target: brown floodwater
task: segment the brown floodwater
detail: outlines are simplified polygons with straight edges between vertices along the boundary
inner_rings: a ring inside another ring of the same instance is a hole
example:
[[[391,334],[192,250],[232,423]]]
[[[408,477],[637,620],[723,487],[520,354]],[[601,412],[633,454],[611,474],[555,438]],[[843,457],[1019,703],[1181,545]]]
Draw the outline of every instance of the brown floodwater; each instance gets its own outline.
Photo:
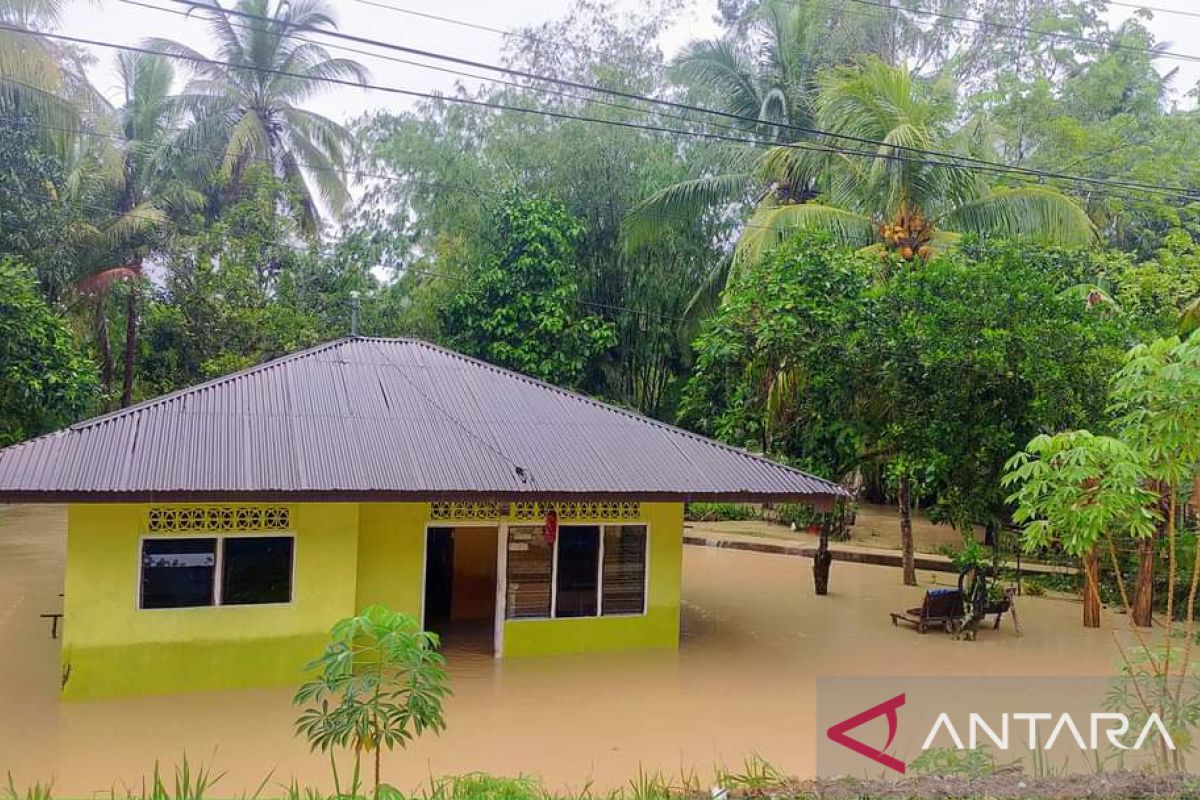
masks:
[[[833,565],[830,596],[819,598],[812,594],[811,563],[808,559],[690,546],[684,549],[682,639],[679,651],[500,660],[467,652],[450,654],[449,669],[454,694],[447,706],[448,731],[385,756],[384,780],[409,789],[440,774],[474,771],[540,776],[553,789],[616,787],[643,769],[677,777],[682,770],[708,780],[715,764],[739,766],[754,753],[791,775],[812,775],[816,751],[815,682],[819,676],[858,675],[1109,675],[1118,657],[1110,630],[1084,631],[1077,602],[1022,597],[1019,606],[1024,635],[1016,636],[1007,617],[999,633],[986,629],[973,644],[891,626],[886,613],[920,603],[920,590],[901,586],[898,569],[837,562]],[[139,786],[158,761],[169,768],[185,754],[225,772],[217,792],[226,797],[254,791],[265,778],[330,787],[328,762],[292,736],[291,690],[274,689],[67,703],[58,702],[58,647],[40,613],[60,610],[66,513],[60,506],[0,506],[0,776],[11,770],[17,785],[53,779],[57,795],[82,796]]]

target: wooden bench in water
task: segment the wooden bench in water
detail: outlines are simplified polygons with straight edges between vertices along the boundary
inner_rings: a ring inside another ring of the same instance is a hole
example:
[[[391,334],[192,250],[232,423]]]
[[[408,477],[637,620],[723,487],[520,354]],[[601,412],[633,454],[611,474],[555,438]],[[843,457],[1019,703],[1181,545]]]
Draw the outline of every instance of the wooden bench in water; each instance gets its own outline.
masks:
[[[927,590],[922,605],[917,608],[913,608],[901,613],[890,613],[892,624],[896,625],[902,621],[912,625],[921,633],[925,633],[931,626],[939,626],[948,631],[952,631],[955,625],[961,621],[964,614],[963,595],[958,589],[944,588]]]

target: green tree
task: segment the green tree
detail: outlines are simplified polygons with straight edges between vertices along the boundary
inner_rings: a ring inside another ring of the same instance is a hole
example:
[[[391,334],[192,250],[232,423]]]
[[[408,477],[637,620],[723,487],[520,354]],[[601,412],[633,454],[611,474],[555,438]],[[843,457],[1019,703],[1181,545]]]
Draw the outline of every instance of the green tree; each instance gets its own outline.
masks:
[[[805,137],[798,129],[818,126],[816,103],[821,73],[869,52],[895,64],[909,54],[923,61],[944,31],[941,26],[918,25],[905,15],[866,15],[819,0],[764,0],[725,10],[726,29],[719,39],[692,41],[685,46],[672,65],[672,76],[696,103],[742,119],[720,121],[735,128],[734,133],[754,138],[754,145],[719,143],[702,149],[689,179],[663,187],[638,206],[631,217],[632,231],[637,238],[652,238],[665,220],[678,216],[691,217],[708,212],[720,214],[732,204],[745,205],[772,194],[792,202],[807,202],[822,193],[816,175],[779,177],[765,161],[757,144],[787,145]]]
[[[1105,307],[1091,308],[1063,291],[1073,273],[1086,268],[1090,254],[1001,241],[967,242],[956,252],[938,256],[917,270],[899,270],[877,287],[864,350],[876,395],[863,406],[870,416],[863,424],[876,440],[867,448],[895,461],[891,470],[899,497],[903,527],[909,528],[909,503],[915,494],[909,484],[920,477],[936,516],[967,532],[976,523],[995,533],[1006,520],[1008,509],[998,484],[1004,462],[1016,448],[1039,432],[1096,424],[1105,419],[1106,387],[1127,343],[1127,324]]]
[[[1156,515],[1150,510],[1156,495],[1144,487],[1144,463],[1139,453],[1119,439],[1094,435],[1083,429],[1054,434],[1037,436],[1008,462],[1002,484],[1014,490],[1008,499],[1015,504],[1014,521],[1024,525],[1022,544],[1030,552],[1057,543],[1069,554],[1081,559],[1085,579],[1083,622],[1086,627],[1100,627],[1099,565],[1100,547],[1120,532],[1139,538],[1153,536]]]
[[[373,796],[380,797],[382,751],[406,746],[408,742],[427,731],[437,733],[445,729],[442,703],[449,692],[437,634],[422,631],[418,623],[404,614],[375,605],[334,625],[324,652],[307,667],[320,675],[305,684],[295,693],[294,704],[306,707],[296,723],[297,732],[305,736],[313,749],[331,753],[334,748],[349,748],[354,754],[354,777],[348,792],[343,793],[334,763],[335,792],[338,797],[357,795],[361,754],[373,755]]]
[[[246,168],[256,162],[269,164],[273,172],[292,184],[298,204],[291,209],[309,233],[316,233],[319,218],[317,198],[337,216],[344,210],[349,196],[345,180],[346,153],[352,143],[348,131],[338,123],[299,105],[335,80],[366,81],[368,72],[355,60],[332,57],[326,48],[303,35],[303,30],[336,28],[334,9],[323,0],[276,2],[272,0],[238,0],[233,11],[265,19],[259,21],[227,13],[217,0],[210,0],[213,9],[207,12],[210,33],[218,43],[217,64],[187,45],[168,40],[151,40],[151,47],[192,60],[190,68],[196,75],[178,98],[180,109],[190,117],[190,126],[183,139],[189,145],[221,149],[224,154],[218,170],[235,196]]]
[[[140,53],[121,53],[117,60],[125,100],[111,115],[121,137],[102,138],[96,152],[99,161],[108,165],[101,173],[111,171],[112,191],[107,195],[113,213],[96,228],[89,248],[93,267],[75,286],[93,299],[96,310],[98,348],[101,356],[103,389],[107,395],[114,370],[109,340],[107,302],[114,285],[123,283],[125,324],[120,405],[125,408],[134,401],[139,309],[144,287],[143,262],[161,244],[164,226],[172,216],[177,218],[204,205],[204,196],[181,167],[189,158],[174,145],[179,132],[177,107],[170,96],[175,75],[168,58]]]
[[[926,158],[902,148],[937,151],[976,157],[988,155],[972,128],[956,128],[957,104],[952,83],[927,80],[871,57],[851,66],[834,68],[822,77],[816,104],[818,127],[837,135],[885,143],[874,148],[854,146],[871,154],[863,156],[778,146],[765,153],[761,162],[763,177],[776,187],[813,183],[820,188],[816,200],[773,190],[758,205],[738,243],[739,258],[751,262],[781,239],[801,229],[825,230],[850,246],[878,245],[907,259],[931,257],[935,250],[954,243],[959,235],[1002,236],[1065,245],[1090,244],[1096,231],[1080,205],[1054,189],[1032,186],[996,187],[979,171],[950,164],[950,157]]]
[[[1166,610],[1168,629],[1174,625],[1175,607],[1177,533],[1182,493],[1191,492],[1200,468],[1200,337],[1194,335],[1185,341],[1173,336],[1134,347],[1113,382],[1112,395],[1119,436],[1142,456],[1147,483],[1157,494],[1158,511],[1161,522],[1159,534],[1167,542],[1168,568]],[[1154,563],[1155,557],[1153,543],[1148,539],[1143,542],[1133,613],[1136,623],[1149,627],[1151,623]],[[1200,575],[1200,559],[1193,558],[1194,568],[1187,606],[1189,625],[1194,615],[1197,579]]]
[[[654,131],[469,108],[435,100],[407,114],[377,114],[361,122],[354,132],[365,150],[364,172],[395,175],[396,181],[380,181],[367,194],[354,225],[355,234],[380,243],[377,263],[394,274],[395,330],[437,339],[443,335],[432,309],[460,288],[458,280],[439,277],[492,252],[493,213],[509,189],[560,200],[584,228],[574,255],[580,305],[613,325],[617,344],[589,362],[579,388],[660,418],[672,418],[688,365],[696,323],[688,311],[694,295],[721,261],[730,221],[717,218],[664,220],[645,241],[631,242],[624,220],[630,208],[656,189],[689,177],[689,162],[699,158],[695,142]],[[548,22],[529,32],[540,40],[537,48],[512,46],[504,52],[504,66],[649,95],[670,93],[659,41],[676,8],[671,2],[655,3],[628,17],[613,14],[604,2],[578,2],[562,20]],[[530,85],[461,89],[474,99],[601,117],[619,123],[678,125],[680,120],[659,116],[661,109],[630,110],[542,91],[561,87]]]
[[[139,340],[137,369],[140,383],[148,394],[168,392],[216,376],[232,372],[348,332],[345,316],[327,328],[317,307],[319,292],[306,278],[319,270],[320,253],[300,235],[297,222],[275,212],[290,201],[290,185],[273,177],[260,165],[245,172],[241,199],[224,207],[214,221],[201,220],[197,230],[176,230],[156,252],[163,274],[147,305],[143,333]],[[350,307],[347,286],[341,305],[347,315]]]
[[[576,242],[584,230],[560,203],[543,199],[513,197],[495,211],[494,250],[478,264],[466,264],[461,271],[462,279],[438,310],[442,329],[452,346],[490,362],[561,386],[577,387],[590,360],[615,343],[611,324],[581,308],[576,274]]]
[[[0,22],[7,27],[0,29],[0,115],[20,117],[38,123],[36,131],[41,149],[66,161],[87,146],[82,134],[86,122],[98,115],[102,115],[108,104],[87,80],[86,56],[36,33],[52,30],[57,26],[69,4],[68,0],[0,0]]]
[[[0,448],[72,423],[93,408],[97,398],[97,384],[94,370],[72,336],[65,320],[50,309],[40,295],[31,270],[13,259],[3,258],[0,262]]]
[[[0,254],[20,259],[34,269],[41,292],[52,305],[63,300],[77,275],[76,243],[88,228],[78,211],[65,197],[65,177],[62,160],[44,149],[35,118],[29,115],[0,116],[0,161],[5,167],[0,173]]]
[[[864,373],[859,338],[865,321],[870,318],[868,290],[875,276],[871,260],[842,250],[820,234],[803,234],[783,245],[730,283],[717,311],[694,342],[695,365],[683,396],[679,420],[689,427],[731,443],[783,457],[808,470],[836,480],[856,469],[863,444],[857,400],[872,377]]]

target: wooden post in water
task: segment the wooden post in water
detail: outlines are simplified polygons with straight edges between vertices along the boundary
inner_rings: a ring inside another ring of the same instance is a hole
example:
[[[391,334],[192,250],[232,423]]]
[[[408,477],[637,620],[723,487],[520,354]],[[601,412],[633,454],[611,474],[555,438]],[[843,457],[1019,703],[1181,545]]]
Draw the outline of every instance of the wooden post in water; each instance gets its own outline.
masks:
[[[818,548],[814,556],[813,568],[815,591],[818,596],[827,595],[832,557],[829,547],[830,530],[835,516],[840,512],[840,504],[836,504],[831,512],[821,514],[821,521]]]

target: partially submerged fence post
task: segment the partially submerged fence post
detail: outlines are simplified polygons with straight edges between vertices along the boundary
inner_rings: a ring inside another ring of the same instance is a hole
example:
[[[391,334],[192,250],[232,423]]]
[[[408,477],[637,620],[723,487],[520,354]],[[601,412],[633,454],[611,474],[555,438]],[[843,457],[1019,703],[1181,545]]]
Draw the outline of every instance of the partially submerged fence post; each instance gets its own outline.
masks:
[[[829,541],[832,527],[835,519],[839,520],[838,525],[844,525],[844,505],[838,501],[831,511],[819,514],[821,519],[818,548],[814,556],[813,568],[815,591],[817,595],[827,595],[832,555],[829,549]]]

